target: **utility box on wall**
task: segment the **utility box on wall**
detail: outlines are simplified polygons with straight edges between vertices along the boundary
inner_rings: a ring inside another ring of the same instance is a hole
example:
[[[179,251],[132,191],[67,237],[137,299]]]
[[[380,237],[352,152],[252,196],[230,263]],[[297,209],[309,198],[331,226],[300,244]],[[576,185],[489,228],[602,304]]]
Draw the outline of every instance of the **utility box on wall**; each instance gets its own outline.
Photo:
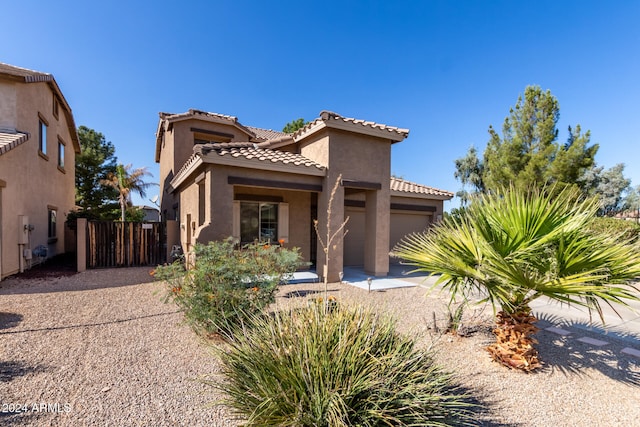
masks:
[[[25,215],[19,215],[18,218],[19,223],[18,226],[18,245],[27,245],[29,242],[29,232],[30,230],[29,217]]]

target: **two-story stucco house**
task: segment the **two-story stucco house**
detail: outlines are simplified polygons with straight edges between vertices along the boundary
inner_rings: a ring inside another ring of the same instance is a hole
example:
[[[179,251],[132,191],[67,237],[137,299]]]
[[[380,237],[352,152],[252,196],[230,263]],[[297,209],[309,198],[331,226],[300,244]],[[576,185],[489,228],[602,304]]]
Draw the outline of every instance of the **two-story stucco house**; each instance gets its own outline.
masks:
[[[52,75],[0,63],[0,279],[28,267],[37,261],[65,252],[64,225],[67,213],[74,208],[75,196],[75,154],[81,152],[71,109]]]
[[[388,273],[390,264],[389,251],[405,234],[423,230],[442,216],[444,200],[452,199],[452,193],[391,177],[391,146],[407,138],[409,130],[366,121],[343,117],[335,113],[323,111],[319,117],[292,134],[242,125],[236,117],[194,110],[178,114],[161,113],[157,130],[155,161],[160,163],[162,218],[179,220],[180,240],[184,250],[188,252],[193,244],[231,237],[240,243],[266,240],[300,248],[303,258],[315,265],[319,276],[324,274],[325,256],[313,226],[314,220],[318,221],[321,236],[325,236],[327,220],[336,231],[348,217],[344,239],[337,238],[330,254],[327,276],[330,281],[336,281],[344,266],[361,266],[369,274],[382,277]],[[329,211],[331,193],[337,181],[338,185]]]

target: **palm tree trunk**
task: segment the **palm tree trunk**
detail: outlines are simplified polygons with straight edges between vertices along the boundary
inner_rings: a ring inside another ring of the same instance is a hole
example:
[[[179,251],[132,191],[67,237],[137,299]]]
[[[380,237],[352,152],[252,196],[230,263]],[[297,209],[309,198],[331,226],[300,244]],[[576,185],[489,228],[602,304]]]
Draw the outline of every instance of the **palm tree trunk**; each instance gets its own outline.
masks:
[[[121,220],[124,224],[125,221],[126,207],[126,201],[122,198],[120,199],[121,211]]]
[[[539,342],[531,336],[539,330],[534,324],[537,320],[530,312],[529,308],[513,313],[506,313],[502,311],[497,314],[496,322],[497,326],[493,331],[496,337],[496,343],[489,345],[487,349],[493,360],[510,368],[522,370],[528,372],[541,367],[542,365],[538,358],[538,352],[533,345]]]

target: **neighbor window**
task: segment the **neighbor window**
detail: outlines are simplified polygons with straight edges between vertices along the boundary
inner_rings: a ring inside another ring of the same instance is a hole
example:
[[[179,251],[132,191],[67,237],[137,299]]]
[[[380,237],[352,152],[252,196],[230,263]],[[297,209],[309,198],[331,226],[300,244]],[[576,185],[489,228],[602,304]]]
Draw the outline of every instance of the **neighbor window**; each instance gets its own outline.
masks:
[[[53,99],[53,111],[52,111],[55,118],[58,119],[59,115],[59,103],[58,99],[54,94]]]
[[[40,118],[39,125],[39,151],[43,154],[47,154],[46,149],[47,151],[47,124],[41,119]]]
[[[240,207],[240,235],[241,243],[250,243],[256,241],[267,243],[277,243],[278,237],[278,203],[241,202]]]
[[[57,211],[55,208],[49,207],[48,212],[48,234],[49,242],[57,237],[56,232],[57,215]]]
[[[65,151],[65,143],[60,140],[58,140],[58,166],[63,169],[65,165],[64,161]]]

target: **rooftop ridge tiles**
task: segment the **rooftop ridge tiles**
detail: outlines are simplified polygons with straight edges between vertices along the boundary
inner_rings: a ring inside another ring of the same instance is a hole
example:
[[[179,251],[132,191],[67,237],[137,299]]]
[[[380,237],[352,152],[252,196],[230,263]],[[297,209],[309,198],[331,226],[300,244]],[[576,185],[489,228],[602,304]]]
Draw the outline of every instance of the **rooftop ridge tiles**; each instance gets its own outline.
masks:
[[[401,178],[391,177],[390,181],[390,185],[392,190],[396,191],[419,194],[430,194],[444,196],[449,197],[453,197],[454,193],[450,192],[425,185],[406,180]]]

